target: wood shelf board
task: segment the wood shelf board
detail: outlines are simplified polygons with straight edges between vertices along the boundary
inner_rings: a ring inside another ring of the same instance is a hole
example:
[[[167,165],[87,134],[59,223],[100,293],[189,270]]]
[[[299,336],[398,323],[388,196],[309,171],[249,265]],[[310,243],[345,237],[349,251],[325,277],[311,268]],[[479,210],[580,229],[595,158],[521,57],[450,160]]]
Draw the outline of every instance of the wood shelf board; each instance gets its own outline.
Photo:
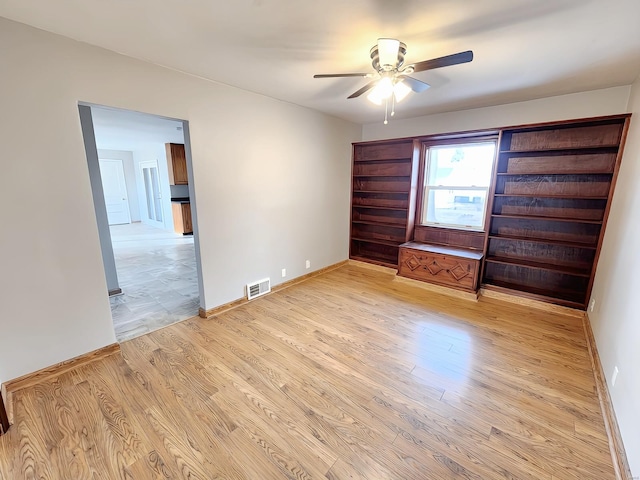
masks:
[[[591,271],[583,268],[576,268],[568,266],[563,266],[539,262],[528,260],[509,257],[490,256],[486,257],[486,262],[503,264],[535,269],[551,271],[556,273],[589,278]]]
[[[585,304],[582,298],[586,295],[582,292],[551,290],[539,288],[535,288],[502,281],[495,281],[484,278],[481,288],[491,289],[517,295],[521,294],[527,297],[574,308],[585,309]],[[562,297],[557,295],[559,292]]]
[[[607,200],[609,196],[587,196],[565,195],[560,195],[538,194],[513,194],[495,193],[494,196],[499,197],[517,197],[540,198],[565,199],[586,200]]]
[[[391,223],[385,222],[372,221],[362,220],[352,220],[353,225],[354,224],[360,224],[377,226],[394,228],[401,229],[406,229],[406,224]]]
[[[395,179],[400,178],[404,179],[401,181],[405,181],[409,179],[410,179],[411,175],[407,175],[381,174],[354,174],[353,177],[356,178],[368,177],[379,178],[386,178]]]
[[[388,240],[368,239],[369,238],[355,237],[351,237],[351,240],[354,241],[372,243],[389,246],[390,247],[398,248],[403,242],[404,241],[400,240],[396,242]]]
[[[572,175],[613,175],[613,171],[605,171],[607,172],[599,171],[564,171],[562,172],[521,172],[517,173],[505,172],[497,172],[497,176],[548,176],[555,175],[553,176]]]
[[[616,114],[584,118],[550,121],[521,125],[513,125],[502,127],[502,131],[506,133],[513,133],[533,131],[544,130],[553,130],[561,128],[570,128],[586,126],[593,126],[611,124],[623,124],[625,120],[631,116],[630,112],[621,114]],[[388,140],[390,143],[392,140]]]
[[[402,248],[406,248],[431,253],[453,256],[458,257],[475,260],[481,260],[483,257],[483,253],[476,251],[437,245],[414,242],[406,242],[399,246]]]
[[[516,215],[492,214],[491,217],[494,218],[519,219],[532,220],[538,220],[551,221],[573,223],[578,223],[600,225],[603,223],[601,220],[587,220],[570,218],[556,217],[533,215]]]
[[[353,209],[354,208],[369,209],[381,210],[400,211],[406,212],[409,208],[395,207],[376,206],[366,205],[356,204],[352,204]]]
[[[408,196],[410,192],[404,191],[399,191],[377,190],[353,190],[354,193],[358,193],[385,194],[392,194]]]
[[[430,240],[428,241],[425,240],[425,242],[429,242],[427,244],[432,246],[446,248],[456,249],[460,249],[466,251],[482,253],[482,248],[477,248],[461,246],[454,245]],[[420,240],[415,240],[415,243],[421,244],[424,241]]]
[[[617,150],[620,146],[617,144],[606,144],[608,145],[588,146],[571,147],[561,148],[539,149],[511,150],[501,150],[498,152],[502,155],[503,154],[523,154],[534,153],[567,152],[565,153],[574,152],[588,151],[609,150]]]
[[[411,162],[412,159],[409,157],[404,157],[400,158],[394,158],[372,159],[360,159],[362,160],[355,159],[353,163],[369,163],[373,164],[382,163],[392,163]]]
[[[574,242],[569,242],[561,240],[548,240],[536,238],[527,237],[511,235],[489,235],[489,239],[513,240],[514,241],[524,241],[547,244],[563,246],[575,248],[580,248],[593,250],[598,249],[596,245],[583,244]]]

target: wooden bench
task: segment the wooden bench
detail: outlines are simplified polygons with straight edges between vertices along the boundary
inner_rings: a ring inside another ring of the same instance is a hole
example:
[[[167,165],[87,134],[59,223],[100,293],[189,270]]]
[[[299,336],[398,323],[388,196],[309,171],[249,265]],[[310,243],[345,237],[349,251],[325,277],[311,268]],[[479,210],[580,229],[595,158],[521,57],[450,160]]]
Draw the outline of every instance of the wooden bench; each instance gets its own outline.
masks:
[[[436,245],[413,242],[408,242],[400,245],[399,256],[398,275],[417,280],[446,286],[472,292],[477,292],[480,266],[483,255],[480,251],[469,250]]]

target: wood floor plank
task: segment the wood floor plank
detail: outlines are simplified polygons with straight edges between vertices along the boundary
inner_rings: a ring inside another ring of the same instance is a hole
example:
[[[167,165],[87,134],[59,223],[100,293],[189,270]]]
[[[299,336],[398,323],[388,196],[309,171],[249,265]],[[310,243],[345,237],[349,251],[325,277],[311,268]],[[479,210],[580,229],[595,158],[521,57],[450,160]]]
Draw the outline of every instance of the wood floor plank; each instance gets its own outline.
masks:
[[[52,480],[56,478],[54,471],[61,467],[55,463],[55,459],[50,459],[46,444],[47,433],[42,429],[38,428],[38,413],[28,400],[28,394],[22,393],[14,396],[15,415],[11,435],[16,440],[13,452],[7,448],[4,449],[9,455],[8,459],[12,459],[14,463],[13,468],[9,468],[15,478]]]
[[[65,466],[73,478],[88,478],[92,475],[83,444],[83,433],[85,426],[78,418],[76,414],[78,407],[67,392],[68,388],[75,388],[70,376],[66,375],[50,382],[42,383],[34,387],[31,392],[31,404],[27,407],[31,410],[40,412],[42,422],[46,424],[50,423],[56,425],[58,429],[52,429],[45,433],[49,437],[46,441],[54,464]]]
[[[99,476],[99,478],[127,479],[128,475],[126,469],[130,461],[135,461],[128,455],[128,451],[123,449],[110,430],[109,425],[99,407],[98,403],[92,395],[88,382],[83,382],[67,393],[76,407],[76,417],[79,421],[82,446],[92,476]]]
[[[176,478],[166,464],[163,458],[155,451],[151,451],[149,454],[135,462],[126,469],[131,478],[138,480],[173,480]]]
[[[447,479],[606,480],[615,478],[582,326],[579,318],[482,298],[477,302],[451,298],[395,280],[393,274],[348,265],[207,319],[194,318],[121,344],[121,355],[113,355],[15,393],[15,424],[0,440],[0,480],[41,479],[90,479],[176,480],[225,478],[234,479]]]
[[[349,479],[364,480],[378,478],[393,478],[394,472],[386,468],[371,458],[364,458],[359,455],[352,454],[345,458],[340,458],[333,466],[326,476],[327,480],[336,480]]]

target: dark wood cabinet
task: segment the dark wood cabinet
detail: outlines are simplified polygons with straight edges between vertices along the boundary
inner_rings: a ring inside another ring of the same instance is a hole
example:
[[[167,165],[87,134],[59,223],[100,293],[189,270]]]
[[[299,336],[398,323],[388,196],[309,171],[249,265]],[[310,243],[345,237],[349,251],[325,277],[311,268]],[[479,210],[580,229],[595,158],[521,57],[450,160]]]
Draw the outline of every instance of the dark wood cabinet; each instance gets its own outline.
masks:
[[[166,143],[165,146],[168,166],[169,180],[170,185],[188,185],[188,179],[185,149],[183,144]]]
[[[182,234],[189,234],[193,233],[192,219],[190,203],[186,202],[172,202],[172,210],[174,226],[174,232]]]
[[[397,269],[399,245],[408,241],[413,234],[416,199],[419,144],[411,139],[353,144],[353,163],[351,225],[350,258],[369,262]]]
[[[487,248],[482,282],[489,288],[506,289],[523,293],[534,298],[572,307],[585,308],[588,302],[610,202],[622,152],[629,116],[622,115],[603,118],[519,127],[502,130],[490,209],[490,224],[487,234]]]

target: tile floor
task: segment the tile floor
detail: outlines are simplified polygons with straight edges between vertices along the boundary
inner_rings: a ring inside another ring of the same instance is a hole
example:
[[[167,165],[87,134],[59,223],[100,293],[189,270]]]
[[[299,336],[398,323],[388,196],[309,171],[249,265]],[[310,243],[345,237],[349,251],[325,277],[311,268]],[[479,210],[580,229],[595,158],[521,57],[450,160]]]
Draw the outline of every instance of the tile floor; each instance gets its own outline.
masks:
[[[193,237],[180,235],[173,232],[154,228],[141,223],[134,223],[127,225],[115,225],[110,227],[119,282],[124,295],[110,297],[111,308],[117,340],[124,341],[198,314],[199,302],[198,282]]]

